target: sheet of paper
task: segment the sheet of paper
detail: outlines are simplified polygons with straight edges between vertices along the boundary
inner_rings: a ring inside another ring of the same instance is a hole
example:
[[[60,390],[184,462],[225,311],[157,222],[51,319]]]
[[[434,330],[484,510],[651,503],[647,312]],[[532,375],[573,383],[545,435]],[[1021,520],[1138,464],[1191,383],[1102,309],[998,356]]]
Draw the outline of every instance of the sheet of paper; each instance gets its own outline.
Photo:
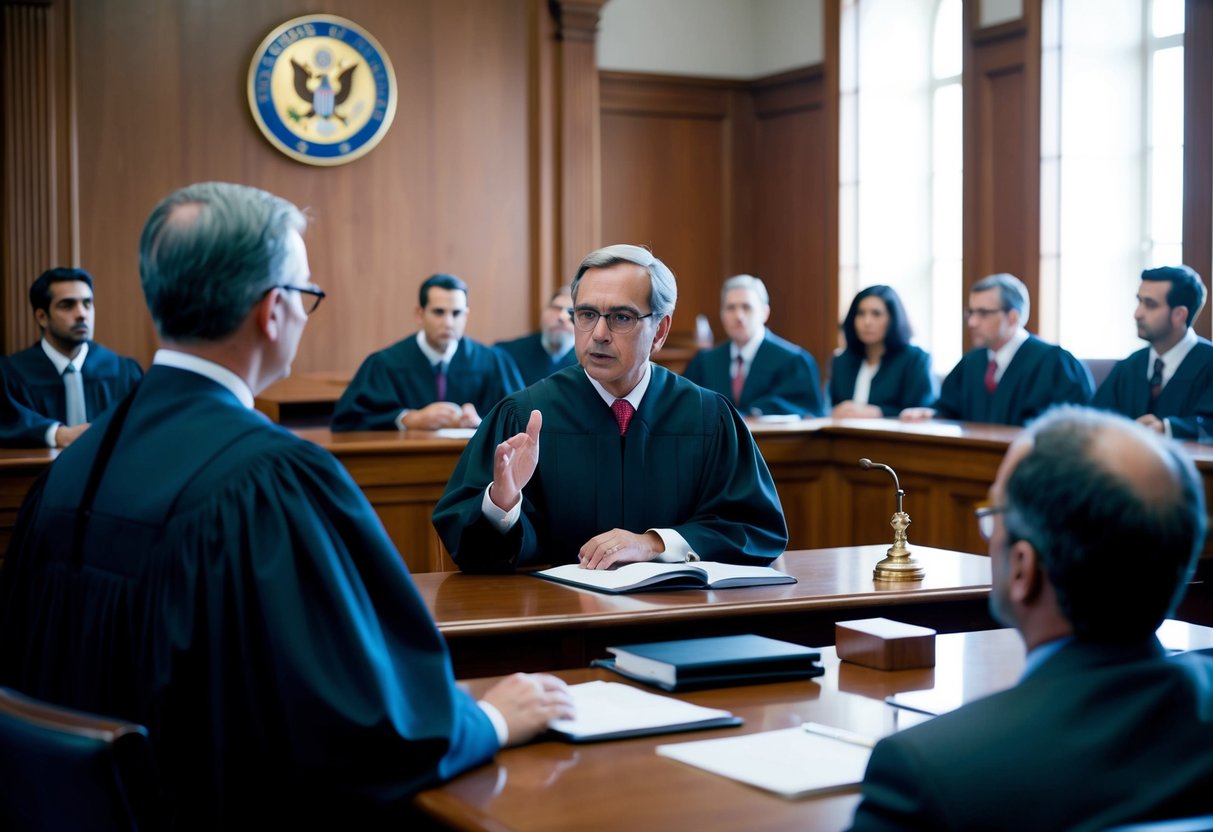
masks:
[[[794,728],[717,739],[662,745],[657,748],[657,754],[790,798],[853,787],[861,782],[871,752],[870,748],[807,732],[798,726]]]
[[[470,439],[476,432],[476,428],[444,428],[434,431],[435,437],[441,438]]]
[[[599,681],[570,686],[577,714],[576,719],[552,721],[552,729],[575,735],[588,736],[679,724],[730,716],[728,711],[702,707],[619,683]]]

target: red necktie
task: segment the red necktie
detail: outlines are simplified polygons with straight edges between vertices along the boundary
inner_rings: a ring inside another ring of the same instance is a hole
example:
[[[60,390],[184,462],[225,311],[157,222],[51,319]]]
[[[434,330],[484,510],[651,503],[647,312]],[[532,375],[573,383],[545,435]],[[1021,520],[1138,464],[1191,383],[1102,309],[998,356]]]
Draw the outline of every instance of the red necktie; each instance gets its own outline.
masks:
[[[621,398],[615,400],[612,405],[612,409],[618,423],[621,436],[625,435],[633,415],[634,415],[634,407],[625,399]]]
[[[732,396],[735,404],[740,405],[741,395],[745,380],[744,371],[744,358],[739,354],[736,360],[736,371],[732,381]]]
[[[990,360],[987,366],[984,380],[986,389],[990,394],[994,393],[997,387],[996,373],[998,365],[996,361]]]

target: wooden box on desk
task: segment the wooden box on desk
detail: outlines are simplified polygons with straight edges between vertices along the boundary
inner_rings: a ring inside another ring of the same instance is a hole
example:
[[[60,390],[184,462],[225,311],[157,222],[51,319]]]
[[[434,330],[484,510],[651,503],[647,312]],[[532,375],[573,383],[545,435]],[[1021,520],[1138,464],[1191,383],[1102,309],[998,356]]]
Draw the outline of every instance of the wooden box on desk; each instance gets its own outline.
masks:
[[[869,618],[835,623],[836,653],[841,660],[881,670],[899,670],[935,666],[935,630],[882,618]]]

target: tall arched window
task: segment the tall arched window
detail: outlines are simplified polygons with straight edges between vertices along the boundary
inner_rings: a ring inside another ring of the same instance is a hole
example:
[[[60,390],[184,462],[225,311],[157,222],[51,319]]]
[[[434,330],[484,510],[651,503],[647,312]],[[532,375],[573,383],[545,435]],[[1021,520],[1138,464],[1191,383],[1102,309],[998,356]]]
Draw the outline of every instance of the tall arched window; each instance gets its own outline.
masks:
[[[881,282],[894,286],[905,301],[919,343],[932,353],[937,372],[946,372],[960,358],[962,327],[957,299],[961,290],[962,202],[962,103],[961,80],[962,44],[961,0],[843,0],[840,81],[840,318],[858,289]]]

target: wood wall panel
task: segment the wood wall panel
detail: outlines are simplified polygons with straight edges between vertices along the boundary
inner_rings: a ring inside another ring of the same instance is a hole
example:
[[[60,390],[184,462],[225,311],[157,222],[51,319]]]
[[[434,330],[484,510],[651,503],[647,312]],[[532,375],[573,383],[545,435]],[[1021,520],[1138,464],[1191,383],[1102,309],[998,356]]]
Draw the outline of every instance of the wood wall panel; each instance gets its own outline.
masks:
[[[964,168],[963,282],[966,288],[991,272],[1010,271],[1024,282],[1033,298],[1039,298],[1040,180],[1040,0],[1024,0],[1024,18],[983,29],[977,28],[975,4],[964,3]],[[966,297],[957,298],[958,308],[964,308]],[[1028,328],[1035,330],[1035,318],[1031,319]],[[966,331],[966,349],[971,345]]]
[[[1185,30],[1184,111],[1183,260],[1201,275],[1207,286],[1213,285],[1213,48],[1213,0],[1187,0]],[[1211,305],[1207,303],[1194,326],[1200,335],[1211,337]]]

